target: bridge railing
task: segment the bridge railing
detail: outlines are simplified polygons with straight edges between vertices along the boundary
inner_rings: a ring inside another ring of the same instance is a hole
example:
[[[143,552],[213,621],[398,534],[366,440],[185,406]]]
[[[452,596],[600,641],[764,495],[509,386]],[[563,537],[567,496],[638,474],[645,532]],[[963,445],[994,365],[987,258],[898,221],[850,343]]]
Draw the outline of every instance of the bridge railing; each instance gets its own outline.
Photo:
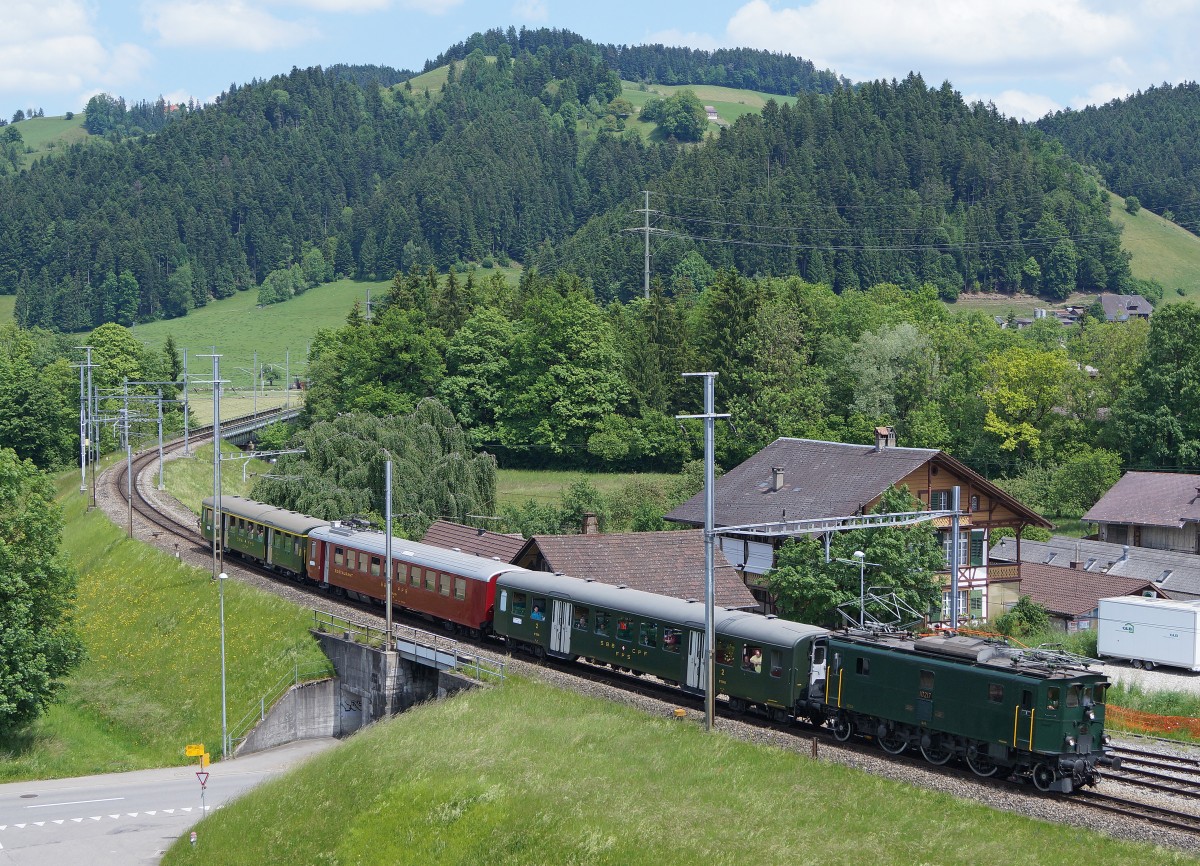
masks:
[[[387,630],[326,611],[314,609],[314,630],[325,634],[341,635],[344,639],[381,649],[387,646],[395,650],[398,644],[408,644],[426,651],[417,653],[417,661],[433,666],[451,668],[478,682],[504,680],[507,663],[480,655],[470,646],[447,636],[397,623],[393,624],[392,640],[388,641]]]

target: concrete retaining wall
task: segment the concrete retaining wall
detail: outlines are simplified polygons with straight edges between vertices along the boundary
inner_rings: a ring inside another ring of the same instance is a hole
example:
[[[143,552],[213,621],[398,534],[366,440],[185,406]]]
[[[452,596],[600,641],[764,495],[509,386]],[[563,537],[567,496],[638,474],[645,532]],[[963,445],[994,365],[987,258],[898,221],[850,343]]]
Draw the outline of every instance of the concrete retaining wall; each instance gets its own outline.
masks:
[[[402,658],[396,651],[385,652],[336,635],[314,632],[337,674],[336,678],[294,686],[268,711],[265,718],[236,750],[238,754],[260,751],[300,739],[331,736],[342,737],[387,716],[402,712],[418,702],[446,697],[462,690],[475,687],[479,683],[451,671],[444,671]]]

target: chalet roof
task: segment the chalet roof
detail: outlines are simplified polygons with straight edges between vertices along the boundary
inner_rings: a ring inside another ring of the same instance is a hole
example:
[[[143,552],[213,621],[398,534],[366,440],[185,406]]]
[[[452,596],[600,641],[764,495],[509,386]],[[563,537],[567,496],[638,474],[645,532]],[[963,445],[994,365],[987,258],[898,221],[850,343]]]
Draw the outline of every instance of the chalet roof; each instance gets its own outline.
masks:
[[[1022,571],[1028,563],[1059,566],[1067,566],[1073,561],[1080,561],[1083,572],[1102,573],[1146,581],[1171,598],[1186,600],[1200,598],[1200,556],[1158,549],[1140,548],[1100,541],[1055,535],[1047,542],[1021,540]],[[1016,538],[1003,539],[990,549],[989,558],[994,561],[1016,562]]]
[[[1182,528],[1187,522],[1200,522],[1200,475],[1177,473],[1128,472],[1083,516],[1085,521]]]
[[[464,552],[490,558],[494,557],[505,563],[512,562],[525,543],[524,537],[518,534],[514,535],[501,534],[444,520],[437,520],[429,528],[421,541],[425,543],[449,549],[458,549]]]
[[[1035,563],[1025,563],[1021,565],[1020,594],[1026,595],[1052,613],[1073,617],[1088,614],[1096,609],[1101,598],[1125,595],[1138,595],[1147,590],[1158,591],[1152,582],[1137,578],[1085,571],[1073,568]]]
[[[703,600],[705,596],[705,559],[703,531],[661,531],[654,532],[572,535],[537,535],[530,538],[514,561],[522,561],[537,548],[546,562],[548,570],[583,579],[591,578],[601,582],[679,598]],[[730,609],[755,608],[759,604],[720,550],[714,549],[715,600],[717,605]]]
[[[932,460],[1002,502],[1031,524],[1049,528],[1051,524],[969,468],[938,450],[889,446],[879,449],[874,446],[781,437],[716,480],[714,517],[717,527],[776,521],[842,517],[856,514],[907,476]],[[669,521],[702,525],[704,520],[703,491],[664,516]],[[775,490],[775,468],[782,469],[782,486]]]
[[[1142,295],[1123,295],[1108,293],[1102,293],[1099,298],[1107,320],[1112,321],[1123,321],[1132,316],[1150,316],[1154,310],[1152,306]]]

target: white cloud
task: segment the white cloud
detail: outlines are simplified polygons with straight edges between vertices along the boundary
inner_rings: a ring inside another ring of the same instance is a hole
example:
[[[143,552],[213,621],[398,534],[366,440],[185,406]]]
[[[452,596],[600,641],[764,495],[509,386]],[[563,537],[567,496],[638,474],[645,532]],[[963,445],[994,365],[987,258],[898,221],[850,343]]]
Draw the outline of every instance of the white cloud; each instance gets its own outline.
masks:
[[[455,7],[460,6],[463,0],[401,0],[401,5],[405,8],[435,16],[444,14]]]
[[[968,103],[979,101],[993,103],[999,111],[1008,117],[1014,117],[1020,120],[1033,121],[1064,107],[1044,94],[1026,92],[1013,89],[1007,89],[994,96],[964,95],[964,100]]]
[[[549,17],[549,10],[545,0],[519,0],[513,5],[512,13],[518,20],[542,22],[547,21]]]
[[[918,3],[899,3],[894,0],[815,0],[807,5],[774,9],[764,0],[751,0],[736,11],[726,27],[732,43],[791,53],[854,76],[866,78],[904,74],[908,70],[948,65],[975,70],[1008,67],[1016,63],[1034,63],[1041,67],[1065,69],[1083,59],[1107,58],[1137,30],[1130,18],[1091,10],[1084,0],[968,0],[922,0]]]
[[[150,61],[150,55],[141,47],[127,43],[108,48],[95,36],[88,8],[79,0],[7,0],[3,15],[4,26],[0,31],[0,91],[11,94],[20,102],[36,101],[42,95],[77,92],[100,83],[107,86],[115,86],[135,79]]]
[[[676,29],[670,29],[650,34],[645,41],[652,44],[662,44],[667,46],[686,47],[711,51],[722,47],[719,41],[707,34],[696,32],[683,32]]]
[[[184,0],[144,6],[145,26],[159,36],[163,44],[179,46],[202,46],[263,52],[302,43],[318,36],[317,30],[309,25],[280,19],[241,0]]]
[[[390,7],[392,0],[268,0],[271,4],[276,6],[304,8],[322,12],[345,13],[364,13],[384,10]]]

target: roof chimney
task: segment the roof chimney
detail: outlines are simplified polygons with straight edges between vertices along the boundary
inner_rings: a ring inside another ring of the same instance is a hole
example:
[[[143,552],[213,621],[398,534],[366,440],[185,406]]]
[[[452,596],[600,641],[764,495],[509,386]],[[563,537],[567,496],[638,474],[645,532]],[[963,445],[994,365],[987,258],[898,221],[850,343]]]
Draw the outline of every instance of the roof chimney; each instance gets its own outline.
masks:
[[[1082,567],[1082,563],[1080,551],[1080,544],[1077,542],[1075,546],[1075,558],[1070,563],[1070,569],[1080,570]]]
[[[583,517],[581,530],[583,535],[600,534],[597,515],[592,512],[584,512]]]
[[[890,447],[895,447],[896,443],[896,439],[894,427],[890,426],[880,426],[875,428],[875,451],[878,452]]]
[[[771,492],[778,492],[782,490],[784,483],[784,467],[778,466],[774,466],[772,469],[772,479]]]

